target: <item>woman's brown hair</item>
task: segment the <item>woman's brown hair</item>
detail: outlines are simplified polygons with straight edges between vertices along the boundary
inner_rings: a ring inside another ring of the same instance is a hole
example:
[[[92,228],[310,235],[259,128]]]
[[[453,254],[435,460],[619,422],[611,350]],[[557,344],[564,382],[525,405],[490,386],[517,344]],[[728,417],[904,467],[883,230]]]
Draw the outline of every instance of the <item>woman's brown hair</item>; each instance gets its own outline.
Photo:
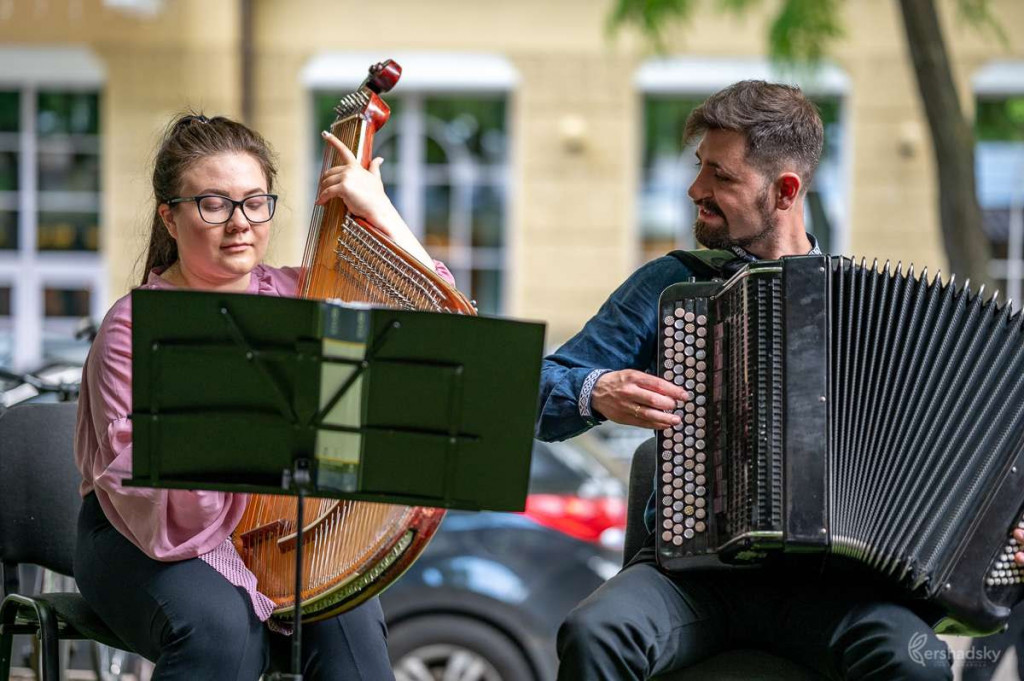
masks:
[[[150,238],[141,283],[145,284],[152,269],[160,267],[166,268],[178,259],[177,243],[169,234],[159,214],[159,207],[179,194],[184,173],[200,160],[220,153],[247,153],[258,161],[266,178],[268,192],[272,192],[277,171],[273,153],[263,137],[243,124],[221,116],[209,118],[201,114],[188,114],[179,117],[169,125],[156,155],[152,180],[155,202]]]

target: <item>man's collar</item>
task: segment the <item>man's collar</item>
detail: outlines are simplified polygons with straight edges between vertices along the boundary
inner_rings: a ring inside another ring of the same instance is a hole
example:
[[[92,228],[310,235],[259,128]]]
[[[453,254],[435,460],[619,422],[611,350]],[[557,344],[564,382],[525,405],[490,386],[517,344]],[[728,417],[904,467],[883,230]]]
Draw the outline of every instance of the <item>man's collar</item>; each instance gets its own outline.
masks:
[[[741,247],[735,245],[731,247],[732,252],[740,259],[746,262],[756,262],[761,259],[750,253]],[[805,233],[811,245],[811,248],[806,255],[821,255],[822,252],[816,239],[811,233]]]

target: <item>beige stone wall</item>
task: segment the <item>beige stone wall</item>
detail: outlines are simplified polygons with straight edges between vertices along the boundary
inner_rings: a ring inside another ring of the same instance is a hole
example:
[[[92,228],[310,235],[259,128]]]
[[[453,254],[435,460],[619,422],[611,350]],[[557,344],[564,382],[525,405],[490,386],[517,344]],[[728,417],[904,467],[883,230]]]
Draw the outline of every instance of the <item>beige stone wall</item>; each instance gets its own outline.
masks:
[[[45,2],[23,1],[14,3],[11,14],[0,18],[0,45],[38,47],[66,44],[90,47],[104,65],[108,80],[101,96],[103,198],[101,246],[109,272],[111,302],[138,282],[142,265],[138,262],[147,242],[153,206],[150,179],[152,157],[164,127],[174,114],[192,107],[238,115],[239,81],[235,56],[239,23],[234,3],[179,0],[165,4],[165,10],[155,18],[137,17],[105,8],[100,0],[53,0]]]
[[[528,0],[485,2],[398,0],[388,3],[339,3],[326,0],[259,0],[255,1],[255,123],[280,153],[283,203],[270,256],[275,263],[295,262],[300,257],[313,181],[306,161],[311,153],[309,97],[298,77],[312,55],[333,51],[368,51],[385,56],[395,51],[491,52],[506,56],[521,78],[509,101],[513,187],[509,226],[509,314],[549,321],[549,342],[561,340],[577,328],[636,264],[635,205],[640,155],[641,98],[633,86],[634,71],[650,53],[630,30],[609,41],[604,28],[609,2]],[[0,44],[86,44],[107,64],[108,82],[103,99],[105,216],[103,244],[110,267],[111,294],[121,294],[138,273],[133,271],[148,224],[148,166],[159,132],[173,113],[192,106],[236,116],[240,111],[239,5],[238,1],[167,0],[161,13],[151,18],[132,17],[104,8],[100,0],[25,0],[0,19]],[[941,266],[945,264],[938,229],[932,152],[895,0],[852,0],[845,4],[846,36],[835,48],[834,60],[849,76],[847,131],[850,138],[847,253]],[[688,28],[670,31],[667,42],[676,53],[712,57],[758,57],[764,54],[768,7],[760,14],[739,18],[710,10],[699,13]],[[970,74],[990,59],[1024,59],[1024,35],[1008,29],[1008,46],[963,25],[952,10],[952,0],[942,0],[944,24],[965,104],[970,105]],[[1006,28],[1024,26],[1024,2],[995,0],[994,8]],[[584,130],[583,150],[566,149],[561,133],[568,122]]]

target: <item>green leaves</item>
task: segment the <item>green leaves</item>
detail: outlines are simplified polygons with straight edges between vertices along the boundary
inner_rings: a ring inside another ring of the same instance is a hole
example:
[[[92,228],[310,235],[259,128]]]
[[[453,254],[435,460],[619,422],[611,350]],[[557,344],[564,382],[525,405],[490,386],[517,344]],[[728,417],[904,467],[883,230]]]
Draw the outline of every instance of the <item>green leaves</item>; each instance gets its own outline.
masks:
[[[831,45],[845,34],[841,15],[844,0],[782,0],[769,26],[769,44],[770,56],[777,61],[814,63],[826,56]],[[609,32],[613,33],[625,26],[632,26],[639,29],[659,52],[665,52],[664,31],[672,23],[687,25],[702,2],[724,12],[740,15],[762,4],[764,0],[617,0],[608,19]],[[1005,46],[1008,42],[1005,30],[991,11],[991,0],[957,0],[958,13],[967,23],[980,30],[991,30]]]
[[[844,34],[839,16],[841,0],[786,0],[772,22],[769,34],[770,56],[776,60],[796,62],[816,62],[821,60],[828,51],[829,45]]]

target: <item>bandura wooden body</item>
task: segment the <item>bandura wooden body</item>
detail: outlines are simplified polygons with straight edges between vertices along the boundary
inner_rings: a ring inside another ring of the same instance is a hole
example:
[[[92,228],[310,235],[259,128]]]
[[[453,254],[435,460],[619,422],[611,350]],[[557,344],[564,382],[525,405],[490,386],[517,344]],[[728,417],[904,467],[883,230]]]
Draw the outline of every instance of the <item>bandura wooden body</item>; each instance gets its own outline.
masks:
[[[314,621],[336,615],[378,594],[406,570],[425,547],[443,519],[444,509],[310,498],[304,502],[302,621]],[[315,207],[305,250],[300,295],[306,298],[364,302],[383,307],[475,314],[474,306],[454,287],[395,244],[375,226],[349,215],[342,200]],[[257,577],[259,590],[279,605],[274,616],[294,619],[295,503],[292,497],[256,495],[251,498],[245,514],[232,537],[244,561]],[[371,163],[374,134],[386,123],[391,112],[379,95],[392,89],[402,70],[391,60],[373,66],[360,89],[340,100],[331,132],[350,148],[365,168]],[[338,165],[338,153],[327,144],[322,169]]]

